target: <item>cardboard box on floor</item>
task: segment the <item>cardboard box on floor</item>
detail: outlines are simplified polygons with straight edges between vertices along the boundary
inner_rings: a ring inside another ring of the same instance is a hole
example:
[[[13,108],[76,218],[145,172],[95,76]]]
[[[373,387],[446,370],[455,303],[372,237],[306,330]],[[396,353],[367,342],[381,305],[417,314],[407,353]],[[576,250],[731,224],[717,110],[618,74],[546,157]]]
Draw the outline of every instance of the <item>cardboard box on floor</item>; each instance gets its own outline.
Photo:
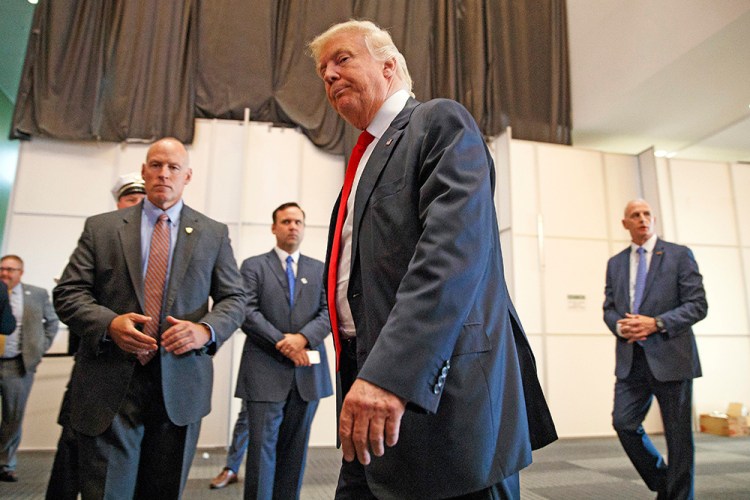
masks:
[[[711,414],[700,414],[700,432],[724,436],[733,437],[750,435],[750,418],[746,407],[741,403],[730,403],[726,413],[715,412]]]

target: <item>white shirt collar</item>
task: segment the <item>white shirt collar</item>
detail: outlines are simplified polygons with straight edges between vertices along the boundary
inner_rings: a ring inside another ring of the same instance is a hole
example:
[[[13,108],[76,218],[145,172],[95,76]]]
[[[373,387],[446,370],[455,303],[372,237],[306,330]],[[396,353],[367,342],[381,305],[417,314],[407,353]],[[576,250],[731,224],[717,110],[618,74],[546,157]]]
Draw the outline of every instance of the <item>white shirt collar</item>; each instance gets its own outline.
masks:
[[[397,91],[385,100],[376,114],[371,123],[367,126],[366,130],[376,138],[380,139],[397,115],[403,110],[410,95],[404,88]]]
[[[656,242],[658,238],[656,234],[654,234],[642,245],[649,255],[652,254],[655,247]],[[640,246],[632,242],[631,242],[631,253],[635,253]]]
[[[274,247],[274,249],[281,262],[285,265],[287,257],[291,255],[294,263],[298,263],[299,261],[300,253],[299,249],[291,254],[287,253],[286,251],[278,247]]]

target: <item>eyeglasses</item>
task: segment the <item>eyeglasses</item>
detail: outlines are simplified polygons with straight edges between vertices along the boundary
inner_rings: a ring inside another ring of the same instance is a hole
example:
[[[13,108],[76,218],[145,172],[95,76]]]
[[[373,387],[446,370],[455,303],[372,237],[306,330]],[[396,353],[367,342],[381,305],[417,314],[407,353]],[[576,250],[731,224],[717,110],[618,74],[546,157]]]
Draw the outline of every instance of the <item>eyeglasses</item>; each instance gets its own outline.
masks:
[[[0,272],[13,272],[20,271],[23,269],[19,268],[3,267],[0,267]]]

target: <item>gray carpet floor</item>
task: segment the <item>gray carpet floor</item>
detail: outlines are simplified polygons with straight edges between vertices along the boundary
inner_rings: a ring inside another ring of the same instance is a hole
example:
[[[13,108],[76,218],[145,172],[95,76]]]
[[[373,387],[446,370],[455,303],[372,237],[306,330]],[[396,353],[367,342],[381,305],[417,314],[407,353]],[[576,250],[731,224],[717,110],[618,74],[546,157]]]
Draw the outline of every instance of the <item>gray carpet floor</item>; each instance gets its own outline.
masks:
[[[624,454],[615,438],[563,439],[534,454],[534,464],[521,473],[522,500],[572,500],[589,499],[622,500],[655,498],[655,494],[647,490]],[[728,438],[697,433],[696,438],[696,499],[750,500],[750,437]],[[19,483],[0,483],[0,499],[43,499],[53,457],[53,452],[27,451],[20,453],[18,471]],[[208,499],[213,500],[242,498],[241,482],[220,490],[209,490],[209,481],[222,469],[225,456],[224,449],[200,449],[196,455],[184,496],[186,500]],[[302,493],[302,500],[329,500],[333,498],[340,460],[340,451],[330,448],[310,448]],[[665,447],[662,436],[655,436],[654,443],[663,451]]]

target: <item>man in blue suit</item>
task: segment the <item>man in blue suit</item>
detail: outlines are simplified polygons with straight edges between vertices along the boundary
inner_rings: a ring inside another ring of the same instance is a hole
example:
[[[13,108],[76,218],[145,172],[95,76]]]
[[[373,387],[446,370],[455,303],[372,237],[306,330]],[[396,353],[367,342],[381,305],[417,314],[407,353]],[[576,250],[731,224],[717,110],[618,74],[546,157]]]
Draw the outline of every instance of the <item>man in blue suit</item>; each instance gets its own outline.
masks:
[[[247,297],[243,329],[247,336],[242,355],[235,396],[243,399],[247,420],[248,438],[244,498],[249,499],[285,500],[300,497],[311,425],[320,399],[333,394],[324,340],[330,332],[323,282],[323,263],[301,254],[299,248],[304,236],[305,214],[296,202],[282,204],[273,213],[272,231],[276,238],[276,247],[267,253],[246,259],[240,268]]]
[[[333,26],[309,44],[330,103],[340,116],[362,132],[345,177],[344,188],[331,217],[327,265],[327,293],[338,363],[339,433],[344,454],[335,498],[520,498],[518,472],[531,462],[531,451],[557,438],[536,374],[534,359],[505,284],[494,201],[494,164],[476,122],[462,105],[444,98],[421,103],[411,97],[411,81],[405,61],[387,32],[370,22],[352,21]]]
[[[687,247],[660,240],[654,233],[655,218],[648,203],[639,199],[627,203],[622,224],[630,233],[632,241],[630,246],[610,259],[607,267],[604,308],[604,320],[617,339],[613,425],[624,449],[649,489],[658,492],[658,499],[690,499],[694,497],[694,448],[691,423],[692,379],[701,376],[701,368],[692,326],[706,316],[708,308],[700,272],[692,253]],[[668,450],[668,466],[645,432],[642,424],[654,396],[659,401]]]

